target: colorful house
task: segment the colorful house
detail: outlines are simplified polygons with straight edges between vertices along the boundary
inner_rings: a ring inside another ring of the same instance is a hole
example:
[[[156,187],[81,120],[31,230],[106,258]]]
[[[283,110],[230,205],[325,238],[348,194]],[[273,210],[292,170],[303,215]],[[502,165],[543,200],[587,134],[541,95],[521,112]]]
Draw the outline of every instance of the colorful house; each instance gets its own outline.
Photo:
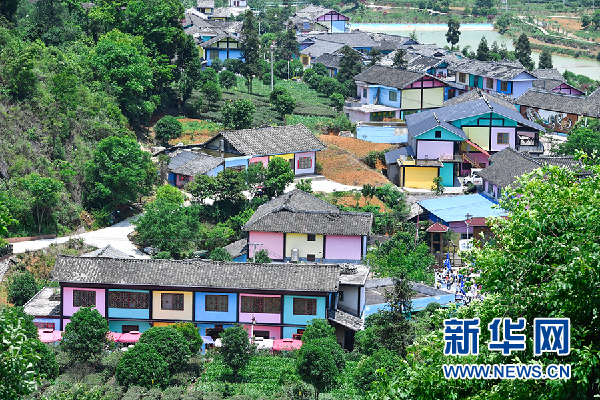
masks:
[[[386,67],[375,65],[362,72],[354,77],[357,87],[357,96],[361,101],[354,107],[344,107],[344,111],[353,123],[360,121],[381,121],[385,118],[396,119],[404,119],[407,115],[429,109],[442,107],[445,97],[445,93],[448,86],[444,81],[426,73],[410,71],[405,69]]]
[[[225,159],[201,153],[183,150],[170,159],[171,160],[168,166],[169,172],[168,179],[171,185],[178,187],[182,187],[194,180],[194,176],[201,175],[215,176],[220,172],[224,170],[225,163]]]
[[[310,5],[294,13],[294,17],[299,17],[304,18],[310,21],[314,21],[321,25],[326,26],[329,32],[346,32],[348,29],[348,25],[350,18],[345,16],[337,11],[319,6]]]
[[[302,124],[277,127],[269,127],[221,132],[205,142],[201,151],[208,154],[224,158],[224,168],[244,169],[251,164],[261,162],[265,168],[272,159],[279,157],[288,161],[296,176],[303,175],[310,175],[315,173],[316,155],[318,151],[326,149],[325,145],[309,130]]]
[[[196,10],[201,13],[207,15],[212,15],[214,11],[215,7],[215,3],[214,0],[197,0],[197,5]]]
[[[369,272],[366,267],[349,272],[339,265],[323,264],[260,264],[225,262],[124,259],[90,258],[58,256],[51,278],[59,283],[59,301],[56,329],[64,329],[70,318],[80,307],[93,307],[108,320],[111,332],[138,331],[143,332],[153,326],[163,326],[179,322],[190,322],[196,325],[203,336],[210,336],[214,341],[225,328],[241,323],[249,332],[254,321],[253,335],[269,339],[291,338],[302,333],[309,322],[315,318],[328,318],[332,313],[337,318],[331,322],[362,320],[360,301],[354,306],[354,296],[350,296],[352,307],[348,307],[354,314],[335,308],[339,300],[338,289],[347,287],[349,294],[352,284],[361,294],[360,284]],[[359,276],[341,278],[342,274]]]
[[[248,243],[247,239],[241,239],[234,242],[224,247],[225,251],[226,249],[232,257],[232,261],[237,262],[247,262],[248,247]]]
[[[539,131],[543,131],[543,127],[522,117],[510,103],[482,92],[478,91],[460,96],[447,102],[444,107],[407,116],[406,121],[409,133],[409,142],[414,150],[415,157],[406,156],[397,160],[400,170],[399,185],[409,187],[428,189],[432,186],[434,177],[443,177],[443,186],[461,186],[457,177],[466,175],[472,168],[483,168],[489,164],[489,156],[508,147],[524,148],[531,152],[543,153],[543,146],[539,141]]]
[[[242,46],[240,38],[230,33],[224,33],[199,44],[200,52],[200,56],[207,61],[208,66],[212,65],[212,60],[218,58],[222,60],[231,59],[241,59],[243,62],[242,53]]]
[[[525,69],[522,65],[511,62],[507,62],[481,61],[469,59],[465,59],[454,63],[448,67],[448,70],[455,73],[455,82],[460,90],[468,91],[473,90],[478,88],[489,93],[502,95],[512,98],[517,98],[531,88],[537,78]]]
[[[255,252],[264,249],[268,251],[270,258],[274,260],[299,262],[358,263],[365,257],[367,239],[371,232],[373,217],[372,213],[342,212],[336,207],[300,190],[293,190],[259,207],[242,230],[248,232],[249,250],[247,257],[251,258]]]

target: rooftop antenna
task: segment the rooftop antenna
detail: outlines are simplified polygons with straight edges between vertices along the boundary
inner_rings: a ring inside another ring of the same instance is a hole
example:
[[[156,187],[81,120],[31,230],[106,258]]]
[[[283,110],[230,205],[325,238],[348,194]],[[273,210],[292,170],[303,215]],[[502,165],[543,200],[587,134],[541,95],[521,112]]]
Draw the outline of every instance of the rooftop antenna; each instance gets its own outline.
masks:
[[[436,120],[439,125],[440,123],[440,121],[435,112],[434,111],[433,115]]]

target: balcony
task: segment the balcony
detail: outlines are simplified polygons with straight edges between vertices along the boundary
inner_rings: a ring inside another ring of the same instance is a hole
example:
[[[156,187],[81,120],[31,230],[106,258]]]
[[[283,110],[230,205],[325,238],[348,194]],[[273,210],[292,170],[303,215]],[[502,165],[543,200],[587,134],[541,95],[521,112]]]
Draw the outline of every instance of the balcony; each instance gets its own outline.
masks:
[[[516,150],[521,152],[525,152],[537,154],[542,154],[544,151],[544,147],[542,143],[537,143],[539,144],[531,145],[516,145]]]
[[[448,162],[446,163],[453,162],[461,162],[464,160],[463,159],[462,155],[458,154],[442,154],[441,156],[440,154],[439,161],[442,162]]]

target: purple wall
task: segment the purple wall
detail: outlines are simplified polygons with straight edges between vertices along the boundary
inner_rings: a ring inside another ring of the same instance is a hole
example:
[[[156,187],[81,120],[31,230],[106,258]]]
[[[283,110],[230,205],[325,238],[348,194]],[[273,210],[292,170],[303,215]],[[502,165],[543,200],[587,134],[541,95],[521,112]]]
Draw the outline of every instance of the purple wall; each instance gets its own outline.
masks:
[[[266,313],[242,313],[240,310],[239,317],[239,322],[243,322],[252,323],[252,316],[254,316],[257,323],[274,323],[278,324],[281,323],[281,313],[274,314]],[[276,297],[281,298],[281,302],[283,303],[283,298],[279,295],[262,295],[254,294],[240,293],[238,300],[238,309],[241,310],[241,296],[262,297]]]
[[[327,235],[325,241],[325,258],[330,259],[336,259],[359,260],[361,259],[361,236],[351,236]]]
[[[491,151],[499,151],[509,146],[515,149],[515,127],[491,127]],[[509,132],[509,144],[498,144],[498,132]]]
[[[261,326],[254,326],[254,331],[269,331],[270,335],[270,338],[279,339],[281,339],[281,332],[282,328],[281,327]],[[252,325],[243,325],[244,329],[247,331],[249,336],[250,336],[252,329],[251,330]]]
[[[68,287],[64,287],[63,290],[64,295],[63,310],[63,316],[72,316],[75,312],[79,310],[79,307],[73,306],[73,290],[81,290],[92,291],[96,292],[96,306],[92,308],[97,309],[102,316],[106,316],[105,303],[105,289],[76,288]]]
[[[283,246],[284,240],[284,233],[262,232],[257,232],[251,231],[249,234],[249,243],[260,243],[263,245],[257,246],[249,246],[248,261],[254,256],[254,251],[258,251],[265,248],[268,252],[271,259],[279,260],[283,259],[284,250]]]
[[[467,233],[467,226],[465,221],[456,221],[454,222],[450,222],[448,225],[450,230],[451,230],[458,233]],[[472,227],[469,227],[469,235],[472,235]]]
[[[426,154],[430,160],[434,159],[438,159],[442,154],[451,155],[454,153],[454,142],[450,141],[431,141],[417,140],[417,159],[425,159]]]

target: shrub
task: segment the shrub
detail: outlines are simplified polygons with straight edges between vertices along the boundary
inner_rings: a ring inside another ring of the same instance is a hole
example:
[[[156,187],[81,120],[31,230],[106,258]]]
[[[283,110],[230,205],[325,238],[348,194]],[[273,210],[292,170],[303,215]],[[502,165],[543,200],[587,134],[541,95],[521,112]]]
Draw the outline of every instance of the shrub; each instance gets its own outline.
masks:
[[[38,291],[38,286],[32,273],[27,270],[15,276],[10,279],[7,287],[9,301],[16,306],[22,306],[30,300]]]
[[[108,373],[113,374],[115,373],[118,365],[125,352],[119,351],[113,351],[105,356],[100,363],[101,366],[105,368]]]
[[[54,352],[44,343],[43,344],[40,340],[36,340],[32,347],[33,347],[34,353],[37,354],[40,358],[34,365],[34,369],[37,375],[44,377],[45,379],[52,380],[58,376],[59,372],[59,366],[56,360],[56,356]]]
[[[215,261],[232,261],[232,255],[225,249],[221,247],[217,247],[219,248],[216,248],[210,252],[209,259]]]
[[[236,129],[247,129],[252,128],[252,123],[254,115],[256,109],[251,100],[241,99],[234,102],[228,102],[221,108],[222,116],[222,121],[225,126]]]
[[[181,333],[184,338],[188,343],[190,351],[192,355],[198,354],[201,348],[203,341],[198,328],[194,324],[190,323],[177,323],[172,326],[175,330]]]
[[[363,358],[357,365],[353,373],[353,380],[355,385],[358,390],[364,393],[368,392],[370,390],[372,382],[376,381],[378,378],[376,371],[381,368],[385,368],[386,373],[389,375],[400,365],[400,359],[397,354],[387,349],[383,349],[374,353],[372,356]]]
[[[134,347],[126,352],[121,359],[117,367],[115,378],[120,385],[127,386],[131,386],[135,385],[145,387],[159,386],[164,387],[169,383],[170,375],[168,365],[163,356],[158,353],[152,345],[138,342]]]
[[[190,356],[189,346],[184,337],[181,333],[172,327],[153,327],[141,335],[138,343],[143,343],[151,346],[162,356],[170,371],[175,371],[181,368]]]
[[[302,190],[303,191],[307,193],[313,193],[312,186],[312,180],[310,179],[305,179],[307,180],[301,179],[296,185],[296,189]]]
[[[313,340],[325,338],[335,337],[335,330],[329,323],[326,319],[315,318],[308,324],[301,338],[301,339],[305,344]]]
[[[222,91],[218,83],[214,81],[209,81],[202,86],[202,91],[207,101],[211,106],[215,104],[221,100],[222,96]]]
[[[319,83],[317,91],[323,94],[328,97],[334,93],[338,93],[342,91],[340,83],[334,78],[328,77],[324,77]]]
[[[268,254],[268,251],[264,249],[261,249],[254,254],[254,262],[259,263],[271,263],[272,261]]]
[[[165,116],[156,123],[154,128],[155,136],[156,140],[160,142],[165,143],[182,135],[182,125],[175,117],[171,116]]]
[[[379,158],[378,153],[374,151],[369,151],[369,152],[365,157],[365,164],[371,168],[375,168],[377,163],[377,161]]]
[[[328,71],[326,67],[323,63],[317,63],[312,66],[312,70],[313,70],[315,74],[320,75],[324,77],[328,76]]]
[[[296,100],[288,94],[284,94],[277,97],[275,104],[275,107],[277,111],[282,118],[285,118],[285,115],[292,114],[297,104]]]
[[[335,107],[338,112],[342,110],[344,106],[345,102],[345,96],[339,93],[333,93],[333,94],[329,96],[329,98],[333,107]]]
[[[279,86],[278,87],[274,87],[270,94],[270,102],[273,104],[275,104],[277,100],[278,96],[283,95],[288,95],[288,91],[284,88]]]
[[[229,89],[235,86],[237,82],[237,78],[235,74],[228,70],[226,70],[219,73],[219,82],[224,88]]]
[[[217,74],[216,70],[210,67],[208,67],[203,71],[201,71],[198,82],[200,86],[204,86],[207,82],[212,82],[216,83],[217,81]]]
[[[93,361],[98,358],[107,342],[107,334],[109,330],[107,321],[97,310],[88,307],[78,309],[73,315],[65,328],[62,341],[61,346],[68,354],[72,361]]]
[[[244,63],[241,60],[237,59],[227,59],[225,60],[224,61],[224,66],[227,70],[232,72],[235,74],[242,74],[243,70]]]
[[[319,175],[323,173],[323,165],[321,161],[316,161],[315,166],[315,174],[317,174]]]
[[[304,343],[297,353],[296,362],[297,371],[302,380],[313,385],[316,391],[316,398],[318,399],[319,393],[334,387],[339,381],[344,365],[343,352],[336,340],[334,335],[323,338],[315,339]]]
[[[219,58],[217,58],[212,60],[211,65],[210,67],[216,71],[216,72],[220,72],[223,69],[224,65],[224,61]]]
[[[319,87],[320,83],[323,78],[321,75],[314,74],[310,79],[308,82],[310,88],[315,90]]]
[[[167,202],[178,204],[183,204],[186,197],[180,190],[175,187],[168,184],[165,184],[157,189],[156,196],[156,200],[163,200]]]
[[[315,69],[309,68],[305,69],[302,76],[302,80],[306,83],[309,82],[313,75],[314,76],[316,74],[314,70]]]
[[[235,325],[237,326],[228,328],[221,334],[222,340],[222,346],[220,350],[224,362],[228,367],[232,369],[235,378],[237,378],[239,371],[245,368],[250,363],[252,356],[251,352],[252,348],[248,334],[241,325]]]

